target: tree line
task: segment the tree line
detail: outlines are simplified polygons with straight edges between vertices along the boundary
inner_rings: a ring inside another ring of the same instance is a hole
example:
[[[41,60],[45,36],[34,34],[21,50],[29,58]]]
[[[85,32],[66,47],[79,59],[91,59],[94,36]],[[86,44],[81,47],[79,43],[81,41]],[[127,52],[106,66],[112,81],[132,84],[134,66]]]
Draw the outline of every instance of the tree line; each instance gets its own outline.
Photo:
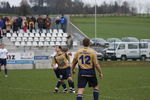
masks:
[[[5,14],[12,14],[23,15],[40,14],[58,14],[62,13],[67,14],[92,14],[96,13],[94,11],[95,7],[87,4],[86,6],[81,0],[73,0],[75,1],[69,0],[29,0],[29,2],[26,1],[28,0],[22,0],[19,7],[14,6],[10,6],[9,2],[4,2],[6,1],[0,2],[0,13]],[[126,1],[125,1],[121,4],[119,4],[116,0],[115,2],[111,4],[107,4],[105,1],[102,5],[98,6],[97,7],[97,13],[100,14],[130,14],[134,15],[137,14],[137,8],[133,7],[130,7],[128,2]]]

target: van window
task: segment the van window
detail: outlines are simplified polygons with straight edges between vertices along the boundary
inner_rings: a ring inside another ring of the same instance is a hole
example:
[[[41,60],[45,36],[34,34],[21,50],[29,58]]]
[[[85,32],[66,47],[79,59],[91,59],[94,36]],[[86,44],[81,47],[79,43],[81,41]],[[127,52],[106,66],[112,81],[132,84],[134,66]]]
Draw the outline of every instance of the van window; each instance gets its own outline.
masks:
[[[118,49],[121,50],[121,49],[125,49],[125,44],[120,44]]]
[[[141,48],[139,49],[148,49],[148,43],[140,43],[139,47]]]
[[[118,44],[117,44],[111,43],[113,44],[109,44],[108,50],[116,50],[116,49],[118,46]]]
[[[138,44],[128,44],[128,49],[138,49]]]

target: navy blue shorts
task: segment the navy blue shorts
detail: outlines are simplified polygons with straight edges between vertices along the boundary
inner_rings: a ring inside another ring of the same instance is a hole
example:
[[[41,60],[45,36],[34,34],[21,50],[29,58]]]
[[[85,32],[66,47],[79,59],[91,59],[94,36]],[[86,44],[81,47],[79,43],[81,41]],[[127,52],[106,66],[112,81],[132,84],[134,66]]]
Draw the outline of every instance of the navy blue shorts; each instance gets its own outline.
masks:
[[[89,87],[96,87],[98,85],[98,81],[97,80],[96,75],[95,75],[91,77],[84,76],[80,75],[78,75],[78,88],[85,88],[88,82]]]
[[[69,67],[64,69],[59,69],[59,77],[61,80],[65,80],[69,78],[70,76],[71,78],[71,68]]]
[[[5,59],[0,59],[0,66],[4,66],[2,65],[6,66],[7,64],[7,60]]]

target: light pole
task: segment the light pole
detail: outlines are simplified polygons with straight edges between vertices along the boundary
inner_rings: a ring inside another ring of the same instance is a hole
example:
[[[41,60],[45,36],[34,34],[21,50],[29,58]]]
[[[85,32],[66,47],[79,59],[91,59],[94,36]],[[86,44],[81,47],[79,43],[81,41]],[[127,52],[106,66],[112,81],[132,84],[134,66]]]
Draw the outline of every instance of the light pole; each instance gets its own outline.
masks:
[[[95,1],[95,38],[97,38],[97,7],[96,0]]]

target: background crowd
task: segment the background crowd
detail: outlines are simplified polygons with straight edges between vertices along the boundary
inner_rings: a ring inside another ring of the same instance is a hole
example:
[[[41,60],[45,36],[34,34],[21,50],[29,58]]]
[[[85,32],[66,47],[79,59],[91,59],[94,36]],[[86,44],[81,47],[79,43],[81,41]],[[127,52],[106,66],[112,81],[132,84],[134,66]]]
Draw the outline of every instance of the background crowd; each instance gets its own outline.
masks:
[[[49,15],[44,16],[44,17],[39,15],[38,17],[33,17],[35,16],[29,17],[19,17],[21,16],[16,17],[12,17],[8,16],[0,17],[0,38],[1,38],[7,34],[4,33],[12,32],[10,31],[15,32],[16,32],[21,29],[23,29],[24,32],[27,32],[28,29],[30,32],[33,32],[33,30],[39,30],[40,33],[44,32],[43,31],[44,28],[48,34],[49,33],[51,28],[52,28],[52,24],[56,24],[54,26],[55,29],[62,29],[65,33],[66,31],[67,19],[63,14],[60,16],[58,16],[52,19],[52,17],[47,16]],[[2,31],[5,30],[6,30],[6,32]]]

